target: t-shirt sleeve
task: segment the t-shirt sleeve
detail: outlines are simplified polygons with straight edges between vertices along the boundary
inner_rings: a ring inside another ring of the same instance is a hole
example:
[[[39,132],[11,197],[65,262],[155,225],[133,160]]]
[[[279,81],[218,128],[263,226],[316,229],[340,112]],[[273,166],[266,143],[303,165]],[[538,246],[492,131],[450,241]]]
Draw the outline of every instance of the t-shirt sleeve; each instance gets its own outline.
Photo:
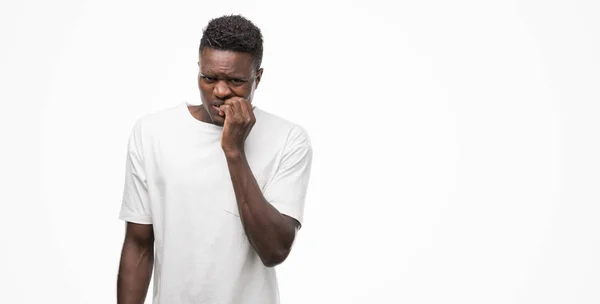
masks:
[[[145,171],[143,154],[141,152],[141,126],[139,121],[131,131],[128,143],[127,150],[124,187],[121,207],[119,218],[124,221],[142,224],[152,224],[152,220],[150,208],[150,201],[148,193],[146,170]]]
[[[299,126],[295,126],[291,131],[284,147],[282,157],[274,176],[267,184],[263,192],[265,199],[282,213],[296,219],[302,225],[305,201],[310,176],[312,161],[312,147],[309,136],[305,130]]]

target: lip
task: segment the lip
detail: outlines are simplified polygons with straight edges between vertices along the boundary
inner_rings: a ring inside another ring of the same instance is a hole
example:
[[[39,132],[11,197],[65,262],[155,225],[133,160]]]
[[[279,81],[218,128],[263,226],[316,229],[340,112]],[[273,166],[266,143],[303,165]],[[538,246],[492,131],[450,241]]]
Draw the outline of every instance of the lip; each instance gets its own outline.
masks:
[[[215,106],[217,105],[212,105],[213,110],[215,111],[217,115],[222,116],[224,116],[224,114],[222,115],[220,115],[220,112],[219,107]]]

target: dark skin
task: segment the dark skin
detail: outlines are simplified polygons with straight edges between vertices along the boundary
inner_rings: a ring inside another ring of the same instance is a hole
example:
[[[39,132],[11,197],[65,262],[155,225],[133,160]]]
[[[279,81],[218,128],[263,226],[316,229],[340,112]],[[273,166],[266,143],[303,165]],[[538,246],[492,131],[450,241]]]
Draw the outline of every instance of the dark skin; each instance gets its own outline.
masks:
[[[195,107],[190,107],[190,111],[198,120],[223,126],[221,145],[226,158],[238,206],[241,221],[249,241],[261,259],[264,265],[268,267],[273,267],[283,262],[289,254],[297,231],[300,226],[298,221],[286,215],[282,214],[265,199],[248,163],[244,149],[245,141],[256,121],[251,103],[254,92],[260,81],[264,69],[256,69],[252,55],[247,53],[216,50],[208,48],[202,51],[200,55],[198,84],[201,97],[202,105]]]
[[[117,284],[117,304],[143,304],[146,297],[151,277],[154,258],[154,239],[153,226],[149,225],[137,224],[128,222],[126,226],[126,233],[121,255]]]
[[[245,141],[256,121],[251,103],[254,92],[260,81],[264,69],[256,69],[252,55],[245,53],[217,50],[206,48],[200,53],[198,84],[203,105],[197,106],[189,106],[190,113],[198,120],[207,123],[223,126],[221,145],[227,162],[238,206],[241,222],[250,243],[257,253],[265,266],[272,267],[282,263],[288,256],[300,225],[297,220],[281,213],[265,199],[248,163],[244,148]],[[154,241],[153,226],[127,223],[119,270],[117,294],[119,304],[144,303],[152,272],[154,257]]]

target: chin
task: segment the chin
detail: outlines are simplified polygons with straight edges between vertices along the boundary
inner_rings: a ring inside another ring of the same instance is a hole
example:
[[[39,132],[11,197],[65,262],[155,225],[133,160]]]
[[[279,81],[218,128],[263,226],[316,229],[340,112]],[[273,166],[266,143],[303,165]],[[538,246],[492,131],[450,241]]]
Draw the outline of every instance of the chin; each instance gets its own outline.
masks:
[[[224,126],[225,119],[224,118],[217,115],[212,116],[214,115],[209,114],[209,115],[211,119],[212,123],[218,126]]]
[[[223,126],[224,124],[224,119],[223,119],[217,115],[213,114],[212,111],[207,104],[203,102],[201,106],[204,110],[205,114],[209,120],[210,121],[206,121],[206,123],[211,123],[219,126]]]

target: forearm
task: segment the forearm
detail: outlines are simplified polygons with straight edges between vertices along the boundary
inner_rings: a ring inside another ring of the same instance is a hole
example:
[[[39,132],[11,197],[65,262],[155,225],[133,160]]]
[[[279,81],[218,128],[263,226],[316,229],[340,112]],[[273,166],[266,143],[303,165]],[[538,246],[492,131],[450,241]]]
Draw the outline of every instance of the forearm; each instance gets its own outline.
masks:
[[[153,246],[140,246],[134,243],[126,241],[123,246],[117,282],[117,304],[143,304],[147,295],[149,284],[151,278],[154,259],[154,253]]]
[[[226,156],[235,194],[237,200],[240,217],[247,236],[249,241],[260,257],[263,262],[266,266],[274,266],[282,262],[288,255],[295,237],[296,229],[289,218],[283,215],[265,199],[250,168],[244,153],[234,153],[236,154]]]

